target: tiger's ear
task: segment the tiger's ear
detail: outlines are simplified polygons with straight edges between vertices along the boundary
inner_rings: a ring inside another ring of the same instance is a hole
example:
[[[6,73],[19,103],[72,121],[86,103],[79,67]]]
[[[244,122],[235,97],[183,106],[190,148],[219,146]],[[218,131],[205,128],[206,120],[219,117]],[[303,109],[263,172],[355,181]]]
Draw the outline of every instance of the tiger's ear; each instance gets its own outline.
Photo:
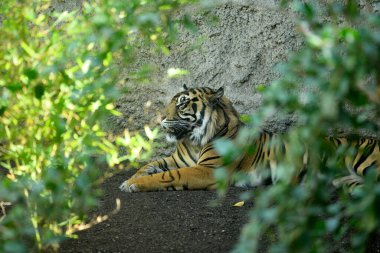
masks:
[[[223,87],[220,87],[218,90],[214,91],[215,92],[211,94],[209,98],[209,103],[210,101],[212,105],[213,104],[217,103],[219,99],[223,97],[224,93],[224,91]]]
[[[223,87],[220,87],[219,89],[215,91],[214,96],[217,100],[218,99],[222,97],[223,97],[224,93],[224,91]]]
[[[186,92],[188,90],[188,86],[187,88],[186,84],[183,84],[183,88]]]

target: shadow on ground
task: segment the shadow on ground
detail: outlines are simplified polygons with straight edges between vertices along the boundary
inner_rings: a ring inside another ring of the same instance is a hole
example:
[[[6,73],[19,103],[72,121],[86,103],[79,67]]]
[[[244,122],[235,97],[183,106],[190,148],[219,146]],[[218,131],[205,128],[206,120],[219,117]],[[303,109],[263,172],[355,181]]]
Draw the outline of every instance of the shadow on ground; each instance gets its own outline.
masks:
[[[247,204],[242,207],[232,207],[234,203],[238,202],[243,189],[239,188],[231,188],[224,201],[215,207],[210,207],[210,202],[216,199],[216,191],[188,191],[168,192],[130,193],[121,192],[117,187],[134,172],[130,171],[120,173],[109,179],[103,184],[104,194],[97,209],[93,211],[92,215],[104,215],[112,212],[115,208],[117,197],[121,202],[121,207],[119,212],[113,215],[107,220],[77,234],[79,239],[65,241],[60,248],[60,253],[73,252],[192,252],[228,252],[232,250],[239,237],[241,227],[248,221],[248,211],[253,204]]]

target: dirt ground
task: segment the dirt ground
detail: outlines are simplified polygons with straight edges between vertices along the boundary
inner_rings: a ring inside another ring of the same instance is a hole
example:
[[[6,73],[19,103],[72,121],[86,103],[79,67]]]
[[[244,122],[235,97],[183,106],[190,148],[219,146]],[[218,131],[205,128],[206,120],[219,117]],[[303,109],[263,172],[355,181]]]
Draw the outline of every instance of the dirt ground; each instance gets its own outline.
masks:
[[[62,242],[59,253],[89,253],[128,252],[132,253],[179,252],[230,252],[238,240],[241,229],[248,219],[249,211],[254,203],[247,203],[241,207],[233,207],[232,205],[240,200],[240,196],[245,190],[241,188],[231,187],[226,197],[216,205],[211,205],[217,198],[215,191],[184,191],[137,193],[128,193],[122,192],[117,188],[125,179],[132,175],[135,171],[128,171],[117,174],[105,181],[102,186],[104,194],[100,200],[99,206],[90,213],[90,217],[109,215],[109,219],[102,222],[78,233],[78,239],[72,239]],[[365,253],[380,253],[380,235],[376,234],[370,238]],[[331,252],[347,252],[348,238],[344,238]],[[260,252],[266,252],[268,243],[263,239],[260,244]],[[119,212],[114,213],[117,199],[121,200]],[[5,172],[0,169],[0,173]]]
[[[225,199],[216,206],[212,207],[209,203],[217,198],[215,191],[185,191],[138,193],[127,193],[119,191],[118,186],[134,172],[130,171],[118,174],[108,180],[103,184],[104,194],[100,201],[99,207],[93,211],[91,215],[104,215],[112,212],[115,208],[117,199],[121,200],[121,209],[105,221],[78,233],[79,239],[65,241],[60,248],[60,253],[89,252],[147,252],[151,253],[158,252],[229,252],[238,240],[241,228],[248,221],[248,212],[253,203],[247,203],[242,207],[233,207],[232,205],[240,200],[239,196],[244,190],[240,188],[231,188]]]
[[[239,201],[244,189],[232,187],[223,201],[216,205],[211,205],[217,198],[216,191],[180,191],[137,193],[129,193],[121,192],[118,187],[122,182],[134,173],[134,171],[128,171],[117,174],[103,183],[104,196],[100,199],[99,206],[89,214],[94,217],[110,214],[107,220],[77,233],[78,239],[67,240],[60,245],[59,253],[76,253],[87,252],[106,253],[128,252],[132,253],[191,252],[230,252],[238,240],[241,229],[248,220],[249,210],[254,203],[247,203],[241,207],[234,207],[233,204]],[[365,253],[380,252],[380,236],[371,238]],[[347,252],[348,238],[344,238],[331,252]],[[116,214],[111,213],[116,209],[116,199],[120,200],[120,209]],[[266,252],[266,243],[264,239],[260,246],[260,252]]]

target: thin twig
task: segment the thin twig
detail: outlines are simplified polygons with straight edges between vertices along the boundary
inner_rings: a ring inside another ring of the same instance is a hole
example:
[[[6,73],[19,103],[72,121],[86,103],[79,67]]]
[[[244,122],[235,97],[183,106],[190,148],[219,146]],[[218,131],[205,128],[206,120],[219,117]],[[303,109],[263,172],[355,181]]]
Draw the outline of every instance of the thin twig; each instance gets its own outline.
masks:
[[[9,202],[0,201],[0,208],[2,212],[2,217],[0,218],[0,222],[4,219],[6,215],[6,211],[5,206],[9,206],[12,204]]]

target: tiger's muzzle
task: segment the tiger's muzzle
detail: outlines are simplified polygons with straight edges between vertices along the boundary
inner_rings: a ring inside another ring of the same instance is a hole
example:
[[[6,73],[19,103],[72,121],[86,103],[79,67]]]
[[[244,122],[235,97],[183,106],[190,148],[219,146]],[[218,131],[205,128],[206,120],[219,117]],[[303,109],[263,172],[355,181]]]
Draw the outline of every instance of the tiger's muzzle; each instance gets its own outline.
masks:
[[[191,124],[190,126],[188,122],[186,122],[178,120],[169,120],[165,119],[161,121],[161,126],[165,131],[169,137],[173,137],[178,140],[182,139],[185,136],[190,132],[191,132],[192,129]]]

